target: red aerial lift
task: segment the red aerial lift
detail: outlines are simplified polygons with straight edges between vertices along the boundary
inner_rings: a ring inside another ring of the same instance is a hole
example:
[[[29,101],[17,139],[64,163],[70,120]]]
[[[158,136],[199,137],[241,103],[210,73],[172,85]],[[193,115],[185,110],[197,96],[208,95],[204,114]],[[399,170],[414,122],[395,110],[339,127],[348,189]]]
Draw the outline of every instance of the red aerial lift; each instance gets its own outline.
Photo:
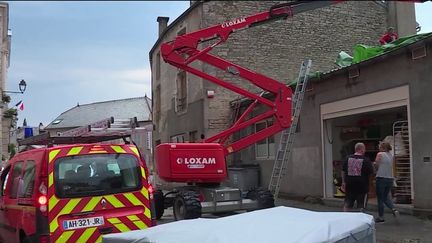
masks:
[[[176,188],[164,195],[160,189],[155,192],[155,199],[157,219],[161,217],[165,208],[173,206],[175,220],[201,217],[201,213],[215,213],[240,210],[251,210],[275,206],[273,196],[269,191],[261,189],[247,192],[242,192],[237,188],[219,186],[227,177],[227,168],[225,159],[227,155],[240,150],[290,127],[292,120],[292,91],[287,85],[211,54],[211,50],[218,45],[225,42],[232,33],[269,22],[290,17],[296,14],[338,3],[343,1],[294,1],[273,6],[267,11],[245,17],[235,19],[204,29],[178,36],[174,40],[161,44],[161,53],[164,61],[174,66],[253,100],[245,111],[230,128],[200,143],[166,143],[158,145],[155,150],[155,160],[159,177],[168,182],[177,182],[188,183],[184,186]],[[258,95],[195,68],[191,64],[198,61],[206,63],[233,75],[238,76],[252,83],[272,95],[271,99]],[[273,125],[248,136],[242,138],[231,143],[227,143],[228,138],[235,133],[258,122],[267,119],[273,119]],[[246,120],[258,103],[267,107],[267,111]],[[208,44],[203,49],[199,49],[199,44]]]

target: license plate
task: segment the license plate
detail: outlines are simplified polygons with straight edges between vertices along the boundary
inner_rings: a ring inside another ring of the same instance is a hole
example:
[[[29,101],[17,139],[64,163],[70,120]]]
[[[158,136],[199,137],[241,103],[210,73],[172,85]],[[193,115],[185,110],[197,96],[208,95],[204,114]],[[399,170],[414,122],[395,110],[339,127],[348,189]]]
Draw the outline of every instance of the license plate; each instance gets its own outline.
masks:
[[[97,226],[104,225],[104,219],[101,215],[100,217],[82,218],[83,219],[67,220],[63,221],[63,226],[64,230],[70,230],[82,228],[92,227]]]

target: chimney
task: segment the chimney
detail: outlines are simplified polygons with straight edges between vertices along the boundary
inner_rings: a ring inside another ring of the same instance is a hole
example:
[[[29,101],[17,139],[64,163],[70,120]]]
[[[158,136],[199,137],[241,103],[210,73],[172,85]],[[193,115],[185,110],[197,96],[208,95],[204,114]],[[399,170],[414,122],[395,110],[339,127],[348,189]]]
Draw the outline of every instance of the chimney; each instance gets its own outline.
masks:
[[[170,17],[163,17],[159,16],[157,19],[157,21],[159,24],[159,35],[160,37],[163,31],[164,31],[168,24],[169,18]]]

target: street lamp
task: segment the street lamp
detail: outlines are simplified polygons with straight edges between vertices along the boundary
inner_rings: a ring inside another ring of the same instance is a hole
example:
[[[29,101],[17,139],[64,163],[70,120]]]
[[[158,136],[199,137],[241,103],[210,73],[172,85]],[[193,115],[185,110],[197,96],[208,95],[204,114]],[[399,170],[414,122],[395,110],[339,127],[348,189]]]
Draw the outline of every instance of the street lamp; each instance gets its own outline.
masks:
[[[20,93],[24,93],[25,90],[27,85],[24,79],[22,79],[19,84],[19,90],[22,92]]]
[[[3,93],[8,93],[23,94],[26,89],[27,84],[26,83],[24,79],[22,79],[19,83],[19,90],[21,91],[3,91]]]

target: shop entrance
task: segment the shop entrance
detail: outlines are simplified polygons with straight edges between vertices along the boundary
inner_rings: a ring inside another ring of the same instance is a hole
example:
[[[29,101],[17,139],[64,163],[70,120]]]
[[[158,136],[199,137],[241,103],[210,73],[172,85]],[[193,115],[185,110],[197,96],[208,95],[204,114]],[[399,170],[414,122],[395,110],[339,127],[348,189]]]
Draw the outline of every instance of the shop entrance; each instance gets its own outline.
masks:
[[[389,142],[393,148],[391,152],[395,155],[394,168],[394,173],[397,179],[397,186],[392,193],[396,203],[411,203],[412,193],[411,182],[412,184],[411,171],[411,165],[409,153],[409,141],[408,116],[407,105],[391,108],[332,118],[323,121],[323,134],[324,140],[325,156],[331,163],[326,169],[327,179],[327,183],[332,180],[332,189],[327,185],[327,196],[344,198],[344,194],[339,189],[341,183],[342,169],[342,164],[347,155],[354,153],[354,145],[358,142],[363,142],[366,146],[366,155],[374,162],[378,149],[379,142],[385,140]],[[374,177],[371,177],[370,181],[369,200],[376,200],[375,185]]]

